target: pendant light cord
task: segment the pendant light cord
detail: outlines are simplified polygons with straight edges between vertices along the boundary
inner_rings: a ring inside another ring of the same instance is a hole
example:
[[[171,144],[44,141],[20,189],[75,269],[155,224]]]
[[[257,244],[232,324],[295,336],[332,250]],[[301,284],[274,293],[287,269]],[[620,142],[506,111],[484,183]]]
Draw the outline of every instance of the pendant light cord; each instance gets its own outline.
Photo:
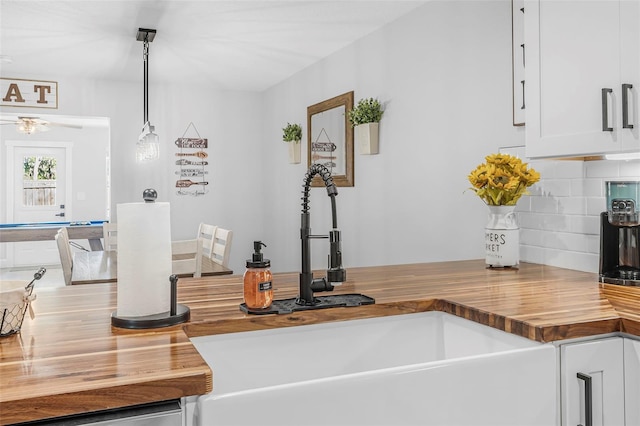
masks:
[[[144,84],[144,108],[143,115],[144,113],[144,118],[143,127],[148,121],[148,72],[149,50],[149,45],[148,38],[146,35],[144,40],[143,57],[143,62]]]

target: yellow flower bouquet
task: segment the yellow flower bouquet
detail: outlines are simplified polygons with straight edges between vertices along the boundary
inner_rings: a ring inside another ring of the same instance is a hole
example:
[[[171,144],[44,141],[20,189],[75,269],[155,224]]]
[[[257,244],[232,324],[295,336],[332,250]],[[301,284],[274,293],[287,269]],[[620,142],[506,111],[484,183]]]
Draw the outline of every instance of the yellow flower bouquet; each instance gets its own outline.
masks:
[[[488,205],[494,206],[507,205],[515,205],[521,196],[527,193],[527,188],[540,180],[540,174],[532,168],[529,168],[527,163],[523,163],[519,158],[504,154],[492,154],[485,157],[486,163],[481,164],[469,174],[468,179],[472,186],[472,190]]]

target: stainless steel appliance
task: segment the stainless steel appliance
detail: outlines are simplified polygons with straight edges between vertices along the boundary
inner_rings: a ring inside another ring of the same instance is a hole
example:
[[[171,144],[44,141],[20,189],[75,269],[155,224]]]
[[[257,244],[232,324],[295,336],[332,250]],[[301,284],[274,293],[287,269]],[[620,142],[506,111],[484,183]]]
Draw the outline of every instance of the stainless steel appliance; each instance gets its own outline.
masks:
[[[600,263],[599,273],[601,282],[623,285],[640,286],[640,181],[625,180],[627,181],[605,181],[607,211],[601,214]]]

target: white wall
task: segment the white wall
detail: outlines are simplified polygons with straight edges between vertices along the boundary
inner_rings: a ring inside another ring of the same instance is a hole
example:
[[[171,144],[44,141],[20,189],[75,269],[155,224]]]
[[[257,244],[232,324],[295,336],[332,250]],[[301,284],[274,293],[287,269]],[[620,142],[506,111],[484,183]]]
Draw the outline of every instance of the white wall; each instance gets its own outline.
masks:
[[[306,165],[306,145],[303,145],[303,165],[287,164],[287,145],[281,141],[283,128],[288,121],[301,124],[306,135],[306,107],[351,90],[355,90],[355,100],[376,96],[386,107],[380,127],[380,154],[371,156],[355,155],[355,187],[337,189],[338,225],[342,232],[345,267],[479,258],[484,256],[484,228],[487,212],[481,200],[468,190],[467,174],[490,153],[497,152],[499,146],[524,144],[523,130],[512,126],[511,88],[511,34],[510,1],[433,1],[301,72],[264,93],[263,141],[266,147],[264,162],[270,164],[265,190],[265,203],[274,207],[265,211],[265,256],[272,259],[272,270],[300,270],[300,197]],[[327,233],[330,225],[329,198],[321,187],[311,190],[312,231],[316,234]],[[329,244],[321,240],[312,243],[315,268],[325,268]]]
[[[260,94],[245,92],[203,91],[202,87],[174,84],[164,84],[150,88],[150,105],[149,117],[159,135],[162,148],[160,162],[139,165],[135,163],[135,141],[142,126],[142,104],[135,105],[134,109],[113,107],[109,114],[113,117],[112,160],[113,204],[140,200],[144,188],[154,187],[159,193],[158,201],[169,201],[171,205],[172,239],[186,239],[195,237],[200,222],[214,224],[234,231],[231,260],[231,269],[243,273],[245,253],[251,247],[253,239],[260,239],[264,228],[263,182],[262,177],[265,164],[262,158]],[[179,177],[174,173],[180,168],[175,165],[177,148],[174,143],[179,136],[196,137],[192,128],[185,134],[189,123],[193,123],[199,134],[208,140],[207,194],[199,197],[177,195],[176,181]]]
[[[134,162],[135,139],[142,125],[142,84],[110,81],[60,80],[60,114],[102,116],[111,118],[112,204],[140,200],[143,188],[156,187],[160,199],[172,202],[172,234],[175,239],[192,237],[200,221],[226,226],[235,232],[230,266],[241,275],[255,239],[267,243],[264,252],[274,271],[292,271],[300,269],[300,195],[306,164],[290,165],[287,159],[287,146],[282,140],[282,128],[288,122],[299,122],[306,132],[306,106],[354,89],[356,98],[377,97],[387,108],[382,122],[380,155],[368,156],[355,155],[355,188],[339,188],[338,219],[343,239],[345,267],[475,258],[482,257],[486,210],[481,200],[468,190],[467,174],[500,146],[523,144],[524,133],[511,125],[511,46],[510,1],[433,1],[262,93],[224,92],[177,83],[150,85],[150,118],[160,136],[163,147],[160,163],[140,166]],[[202,197],[180,197],[175,194],[175,161],[173,141],[184,133],[189,122],[193,122],[202,136],[209,138],[209,194]],[[311,209],[313,233],[325,233],[329,230],[329,201],[323,188],[311,190]],[[327,242],[316,241],[312,246],[315,268],[326,266]]]

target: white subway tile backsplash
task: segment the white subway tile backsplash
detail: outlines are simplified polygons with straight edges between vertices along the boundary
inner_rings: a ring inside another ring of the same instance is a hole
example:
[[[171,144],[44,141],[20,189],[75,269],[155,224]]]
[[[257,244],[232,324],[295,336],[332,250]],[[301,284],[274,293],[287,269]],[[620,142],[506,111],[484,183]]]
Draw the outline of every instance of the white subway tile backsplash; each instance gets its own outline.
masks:
[[[542,188],[543,195],[549,196],[562,197],[567,197],[571,196],[571,180],[567,179],[544,179],[537,185]]]
[[[557,213],[558,209],[558,205],[557,200],[553,197],[543,197],[537,196],[531,198],[531,211],[539,213]]]
[[[515,212],[528,212],[531,210],[531,206],[530,201],[531,197],[528,195],[524,195],[518,201],[515,208]]]
[[[638,179],[640,179],[640,160],[636,160],[632,161],[624,161],[620,162],[619,167],[619,177],[628,177]]]
[[[606,210],[606,197],[589,197],[586,199],[587,203],[587,215],[596,216],[602,212]]]
[[[590,253],[599,255],[600,247],[600,235],[587,235],[587,252]]]
[[[601,161],[590,161],[584,162],[585,168],[585,178],[593,178],[597,177],[604,178],[619,177],[619,161],[607,161],[603,160]]]
[[[517,222],[521,229],[531,229],[536,230],[541,229],[539,225],[541,224],[543,219],[543,215],[538,214],[525,211],[521,212],[518,212],[517,217]]]
[[[541,173],[541,181],[531,187],[528,201],[518,205],[518,222],[521,229],[521,261],[539,263],[597,273],[599,261],[600,213],[606,209],[606,201],[604,187],[604,181],[624,177],[640,179],[640,161],[619,162],[609,161],[589,161],[585,162],[573,161],[537,160],[529,164]]]
[[[587,205],[586,198],[580,197],[564,197],[558,199],[558,212],[565,215],[582,215],[586,214],[587,210]]]
[[[604,180],[600,178],[589,178],[583,180],[584,195],[592,197],[600,197],[604,196]]]
[[[572,216],[570,220],[571,226],[571,232],[580,234],[593,235],[599,235],[600,231],[600,222],[599,217],[593,216]]]
[[[520,244],[528,246],[539,246],[539,247],[543,246],[543,232],[538,230],[528,229],[521,229],[520,234]]]
[[[558,214],[549,214],[544,216],[541,228],[541,230],[557,232],[566,232],[570,230],[571,224],[570,226],[569,216]]]
[[[565,160],[561,161],[555,161],[555,169],[554,178],[559,179],[580,178],[584,178],[584,169],[582,161],[574,161]]]
[[[544,252],[544,263],[553,266],[561,267],[596,273],[598,272],[598,263],[599,259],[598,255],[587,253],[572,252],[570,251],[549,249]]]
[[[546,160],[533,160],[528,163],[530,167],[536,170],[540,174],[542,179],[551,179],[555,177],[556,168],[554,161]]]
[[[527,189],[528,194],[527,195],[532,197],[539,196],[544,196],[543,189],[540,185],[540,183],[537,183]]]
[[[546,232],[544,236],[544,246],[548,248],[576,252],[588,252],[588,236],[586,235],[563,232]]]
[[[520,257],[521,261],[533,263],[544,264],[544,255],[545,249],[540,247],[529,246],[521,245],[520,250]]]
[[[585,195],[585,190],[584,179],[570,179],[571,196],[578,197],[586,196]]]

